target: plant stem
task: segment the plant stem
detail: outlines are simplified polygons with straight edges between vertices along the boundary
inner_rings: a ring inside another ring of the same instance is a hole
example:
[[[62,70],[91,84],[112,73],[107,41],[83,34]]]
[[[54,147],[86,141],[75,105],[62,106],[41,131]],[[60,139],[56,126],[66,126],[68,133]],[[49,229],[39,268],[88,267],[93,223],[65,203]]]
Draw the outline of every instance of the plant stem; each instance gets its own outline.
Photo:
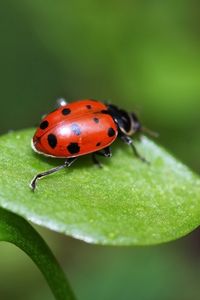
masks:
[[[35,263],[43,274],[47,281],[54,295],[56,300],[75,300],[75,297],[63,271],[62,270],[53,254],[45,242],[42,238],[32,226],[25,220],[23,218],[16,215],[1,208],[0,209],[0,241],[6,241],[14,244],[24,251]]]

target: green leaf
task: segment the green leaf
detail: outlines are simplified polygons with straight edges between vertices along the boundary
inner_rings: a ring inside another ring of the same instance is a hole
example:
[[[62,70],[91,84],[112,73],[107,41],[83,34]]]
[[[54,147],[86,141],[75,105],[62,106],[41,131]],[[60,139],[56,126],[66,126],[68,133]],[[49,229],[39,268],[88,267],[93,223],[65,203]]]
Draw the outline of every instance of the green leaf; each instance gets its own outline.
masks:
[[[145,137],[141,137],[141,141],[136,143],[137,149],[152,164],[148,165],[135,158],[130,148],[120,143],[115,143],[112,159],[101,159],[104,165],[102,170],[91,164],[90,156],[81,158],[72,165],[69,169],[65,169],[45,178],[38,182],[38,186],[35,192],[30,191],[29,184],[34,175],[64,162],[61,160],[44,157],[33,152],[30,146],[30,141],[34,131],[30,129],[17,132],[12,132],[0,138],[0,147],[1,151],[0,164],[1,175],[0,180],[0,205],[36,223],[65,234],[93,243],[115,245],[140,245],[160,243],[176,239],[188,233],[200,224],[200,180],[190,170],[153,142]]]
[[[29,255],[31,259],[35,262],[45,277],[54,295],[57,300],[71,300],[75,299],[68,283],[63,272],[60,267],[52,253],[45,242],[32,226],[28,222],[22,218],[12,213],[0,208],[0,241],[6,241],[14,244],[18,247],[22,249],[25,253]]]

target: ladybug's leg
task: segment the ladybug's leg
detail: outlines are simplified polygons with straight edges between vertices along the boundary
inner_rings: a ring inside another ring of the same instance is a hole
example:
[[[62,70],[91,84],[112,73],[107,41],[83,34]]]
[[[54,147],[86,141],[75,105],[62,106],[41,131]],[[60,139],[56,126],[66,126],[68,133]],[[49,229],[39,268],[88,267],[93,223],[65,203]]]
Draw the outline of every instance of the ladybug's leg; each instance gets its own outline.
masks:
[[[92,153],[92,159],[93,163],[99,167],[100,168],[102,168],[102,165],[96,157],[96,153]]]
[[[56,101],[56,107],[58,107],[59,109],[59,107],[67,105],[69,103],[63,98],[58,98]]]
[[[140,159],[142,161],[149,164],[149,162],[143,157],[139,154],[134,144],[133,145],[133,140],[128,136],[123,134],[123,135],[120,136],[121,140],[128,145],[131,146],[132,149],[136,157]]]
[[[111,148],[109,147],[107,147],[97,152],[95,152],[95,154],[106,157],[108,157],[108,158],[112,156]]]
[[[42,172],[36,175],[32,180],[30,184],[31,189],[34,191],[36,187],[37,181],[43,177],[44,177],[51,174],[56,172],[66,167],[70,167],[72,164],[77,158],[70,158],[66,160],[64,164],[51,169],[47,171]]]
[[[96,155],[107,157],[111,157],[112,155],[112,153],[110,147],[107,147],[102,150],[94,153],[92,153],[92,158],[93,162],[101,168],[102,168],[102,164],[97,160]]]

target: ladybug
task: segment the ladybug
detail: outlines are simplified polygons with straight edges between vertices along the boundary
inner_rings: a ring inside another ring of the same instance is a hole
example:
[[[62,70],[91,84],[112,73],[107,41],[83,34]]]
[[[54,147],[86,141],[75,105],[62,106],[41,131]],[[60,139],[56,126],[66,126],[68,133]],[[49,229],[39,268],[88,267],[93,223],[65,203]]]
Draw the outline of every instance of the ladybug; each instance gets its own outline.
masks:
[[[67,102],[62,99],[59,102],[59,107],[55,110],[47,115],[43,118],[32,139],[31,144],[34,151],[40,154],[56,158],[66,158],[64,164],[36,175],[31,182],[30,186],[32,190],[35,190],[37,181],[43,177],[56,172],[66,167],[70,167],[75,160],[80,156],[92,153],[93,162],[101,166],[96,157],[97,154],[105,157],[112,157],[110,146],[118,136],[121,140],[131,147],[137,157],[143,161],[148,162],[142,157],[141,157],[134,145],[131,136],[138,132],[144,131],[152,133],[142,126],[134,113],[129,113],[111,104],[107,104],[91,99],[79,100],[68,104]]]

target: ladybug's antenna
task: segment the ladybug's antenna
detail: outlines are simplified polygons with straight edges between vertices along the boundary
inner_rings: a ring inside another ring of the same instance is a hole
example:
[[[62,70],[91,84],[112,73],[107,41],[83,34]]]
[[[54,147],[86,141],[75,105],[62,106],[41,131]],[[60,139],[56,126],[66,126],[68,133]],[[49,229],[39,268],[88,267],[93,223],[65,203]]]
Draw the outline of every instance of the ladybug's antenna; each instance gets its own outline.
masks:
[[[148,134],[148,135],[156,138],[160,135],[156,132],[152,131],[151,130],[147,128],[142,126],[140,129],[140,131],[141,131]]]

